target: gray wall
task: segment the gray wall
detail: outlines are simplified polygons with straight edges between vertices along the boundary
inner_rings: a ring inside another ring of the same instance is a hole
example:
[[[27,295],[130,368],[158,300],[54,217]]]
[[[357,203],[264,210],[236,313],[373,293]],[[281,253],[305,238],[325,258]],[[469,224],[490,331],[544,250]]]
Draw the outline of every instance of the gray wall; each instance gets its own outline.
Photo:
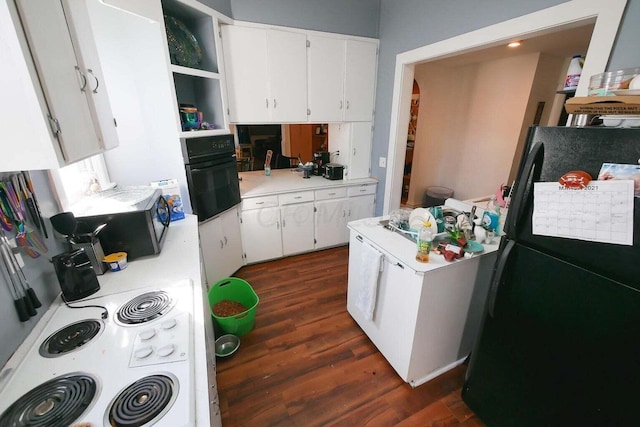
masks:
[[[225,15],[230,17],[232,16],[232,12],[230,0],[197,0],[200,2]]]
[[[380,0],[231,0],[232,18],[239,20],[314,30],[368,37],[377,37],[380,5]]]
[[[502,0],[484,0],[480,3],[474,0],[459,0],[455,1],[441,0],[381,0],[379,37],[380,41],[380,51],[377,86],[375,124],[372,155],[372,175],[380,180],[378,188],[376,212],[382,214],[386,170],[378,166],[378,157],[387,156],[396,54],[400,53],[446,39],[565,2],[561,0],[523,0],[516,2],[506,2]],[[611,57],[608,70],[613,70],[640,65],[640,52],[637,48],[637,41],[640,36],[640,0],[628,0],[626,12]]]
[[[0,367],[4,365],[11,355],[31,331],[34,326],[48,308],[51,303],[60,292],[60,288],[53,268],[49,260],[52,256],[65,251],[63,245],[53,239],[50,223],[45,219],[48,229],[49,238],[46,242],[49,251],[35,259],[21,254],[25,264],[24,273],[30,285],[37,295],[43,306],[37,310],[37,315],[24,322],[20,322],[13,304],[12,295],[4,273],[0,273],[0,344]],[[38,202],[44,216],[48,218],[52,214],[58,211],[57,205],[48,187],[48,174],[43,171],[32,171],[30,175],[32,179]],[[7,238],[12,238],[16,232],[6,232]],[[12,175],[10,173],[1,173],[0,176]],[[32,223],[26,224],[32,228]],[[45,238],[40,232],[40,237]]]

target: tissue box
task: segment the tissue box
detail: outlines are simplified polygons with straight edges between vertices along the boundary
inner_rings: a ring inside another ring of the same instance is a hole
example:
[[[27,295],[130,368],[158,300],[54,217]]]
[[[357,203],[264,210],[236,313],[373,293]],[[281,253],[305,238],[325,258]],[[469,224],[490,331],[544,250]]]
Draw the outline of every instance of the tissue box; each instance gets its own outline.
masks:
[[[185,218],[182,201],[181,200],[180,191],[177,178],[151,182],[150,185],[155,188],[160,188],[164,197],[167,201],[170,208],[170,213],[171,221],[179,220]]]

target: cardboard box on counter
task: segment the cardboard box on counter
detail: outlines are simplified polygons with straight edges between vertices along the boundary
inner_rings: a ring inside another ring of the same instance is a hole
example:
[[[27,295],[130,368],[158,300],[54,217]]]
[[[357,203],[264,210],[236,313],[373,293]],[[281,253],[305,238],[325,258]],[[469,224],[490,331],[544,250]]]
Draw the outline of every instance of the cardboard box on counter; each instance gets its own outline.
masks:
[[[171,221],[174,221],[184,219],[185,215],[183,209],[178,181],[177,179],[166,179],[168,180],[155,181],[150,183],[150,187],[159,188],[162,190],[162,194],[167,201],[170,208]]]
[[[602,114],[617,115],[636,115],[640,114],[640,96],[630,95],[626,96],[603,96],[575,97],[566,101],[565,106],[567,113],[578,114],[589,114],[598,115]]]

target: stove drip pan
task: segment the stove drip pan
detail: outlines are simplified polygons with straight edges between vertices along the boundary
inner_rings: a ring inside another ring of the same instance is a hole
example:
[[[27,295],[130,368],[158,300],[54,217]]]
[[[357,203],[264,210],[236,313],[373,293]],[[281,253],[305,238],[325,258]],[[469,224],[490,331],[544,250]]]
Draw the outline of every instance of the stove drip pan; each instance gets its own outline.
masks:
[[[109,407],[105,421],[108,425],[116,427],[129,427],[155,424],[171,407],[177,395],[178,382],[175,377],[163,374],[145,376],[124,389],[113,401]]]
[[[155,319],[167,313],[172,308],[175,303],[169,294],[163,291],[152,291],[137,296],[132,299],[120,307],[117,312],[117,320],[123,324],[128,325],[134,325],[144,323]]]
[[[98,389],[97,382],[93,377],[86,374],[76,373],[61,376],[48,381],[32,389],[17,400],[0,416],[0,426],[58,427],[70,426],[91,406]]]
[[[102,329],[103,323],[94,319],[89,319],[76,322],[65,327],[57,331],[51,335],[40,345],[39,350],[40,355],[47,358],[59,357],[67,353],[78,349],[88,343],[99,334]]]

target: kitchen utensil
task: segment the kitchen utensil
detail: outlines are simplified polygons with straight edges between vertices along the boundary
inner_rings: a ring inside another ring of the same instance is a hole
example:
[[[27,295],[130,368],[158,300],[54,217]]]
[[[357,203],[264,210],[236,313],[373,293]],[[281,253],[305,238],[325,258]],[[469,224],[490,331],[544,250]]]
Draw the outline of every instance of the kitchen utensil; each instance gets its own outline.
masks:
[[[35,208],[36,215],[41,227],[41,229],[45,237],[48,238],[48,233],[43,219],[41,213],[32,182],[28,171],[23,171],[22,173],[24,177],[27,187],[30,193],[33,204]]]
[[[38,237],[34,237],[31,229],[28,233],[25,229],[24,223],[20,222],[18,224],[18,232],[15,238],[18,247],[20,247],[25,254],[32,258],[38,258],[41,254],[43,242]],[[46,245],[44,251],[42,252],[46,252]]]
[[[25,321],[37,314],[33,305],[21,288],[20,281],[12,256],[11,249],[5,243],[4,235],[3,238],[0,248],[2,254],[3,264],[5,265],[9,279],[7,283],[9,283],[13,289],[14,304],[19,315],[20,321]]]
[[[7,261],[4,255],[4,251],[1,247],[0,250],[2,253],[2,260],[0,263],[2,266],[3,275],[5,279],[5,281],[14,301],[14,305],[18,314],[19,320],[23,322],[29,320],[30,316],[27,311],[24,301],[19,297],[12,277],[9,268]]]
[[[24,291],[26,296],[31,304],[34,308],[38,308],[42,306],[35,292],[30,286],[22,269],[20,264],[12,251],[11,246],[7,237],[2,233],[0,236],[0,244],[5,248],[8,255],[9,262],[12,264],[18,276],[20,286]]]
[[[74,214],[71,212],[64,212],[55,215],[50,218],[51,223],[54,229],[59,233],[67,238],[71,242],[75,242],[75,235],[77,227],[77,221]]]
[[[475,213],[477,209],[477,206],[474,205],[471,210],[469,220],[471,224],[471,232],[470,239],[475,239],[475,234],[474,232],[476,223],[475,222]]]

